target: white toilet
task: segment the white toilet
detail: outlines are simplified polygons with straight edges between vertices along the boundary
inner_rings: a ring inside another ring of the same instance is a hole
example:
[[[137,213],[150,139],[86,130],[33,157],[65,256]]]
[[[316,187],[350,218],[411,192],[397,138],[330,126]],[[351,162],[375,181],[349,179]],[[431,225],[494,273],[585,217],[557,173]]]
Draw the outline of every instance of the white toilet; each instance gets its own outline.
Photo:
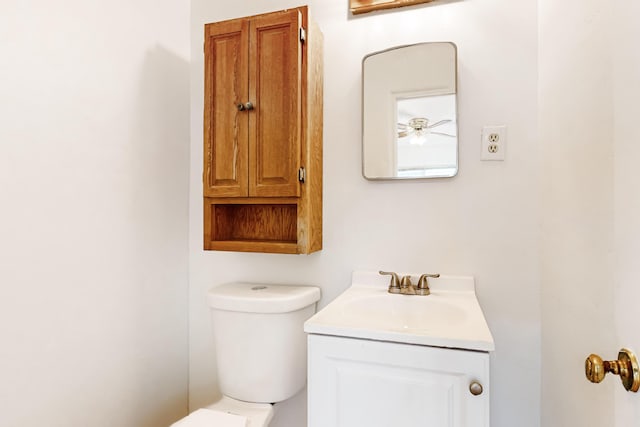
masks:
[[[217,360],[219,386],[223,396],[221,400],[195,412],[173,424],[172,427],[266,427],[274,414],[273,404],[289,399],[303,389],[306,384],[307,349],[303,323],[315,313],[316,303],[320,298],[320,289],[316,287],[241,283],[229,283],[211,289],[208,293],[208,303],[211,309]]]

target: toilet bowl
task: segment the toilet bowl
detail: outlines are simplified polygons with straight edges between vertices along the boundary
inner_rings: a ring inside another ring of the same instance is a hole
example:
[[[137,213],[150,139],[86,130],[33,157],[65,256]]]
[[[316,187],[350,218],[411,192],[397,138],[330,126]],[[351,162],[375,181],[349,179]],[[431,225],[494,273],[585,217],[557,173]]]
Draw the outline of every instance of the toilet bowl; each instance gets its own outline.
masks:
[[[220,400],[174,423],[171,427],[267,427],[274,414],[274,404],[291,398],[306,386],[306,336],[303,329],[303,323],[315,313],[317,302],[320,298],[320,289],[316,287],[244,283],[228,283],[211,289],[208,293],[208,303],[211,310],[213,335],[215,344],[219,386],[223,396]]]

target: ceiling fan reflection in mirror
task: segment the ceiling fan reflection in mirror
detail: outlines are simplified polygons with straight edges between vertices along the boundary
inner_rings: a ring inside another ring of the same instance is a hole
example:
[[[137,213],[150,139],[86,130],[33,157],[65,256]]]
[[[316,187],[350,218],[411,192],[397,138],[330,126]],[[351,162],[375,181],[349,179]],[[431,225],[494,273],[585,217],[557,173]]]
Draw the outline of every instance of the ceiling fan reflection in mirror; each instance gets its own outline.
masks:
[[[455,137],[455,135],[444,132],[440,132],[431,130],[439,126],[452,122],[452,120],[448,119],[438,121],[432,124],[429,124],[429,119],[422,117],[415,117],[408,120],[407,123],[397,123],[397,135],[398,139],[413,136],[409,140],[409,144],[420,145],[425,144],[427,135],[431,134],[449,137]]]

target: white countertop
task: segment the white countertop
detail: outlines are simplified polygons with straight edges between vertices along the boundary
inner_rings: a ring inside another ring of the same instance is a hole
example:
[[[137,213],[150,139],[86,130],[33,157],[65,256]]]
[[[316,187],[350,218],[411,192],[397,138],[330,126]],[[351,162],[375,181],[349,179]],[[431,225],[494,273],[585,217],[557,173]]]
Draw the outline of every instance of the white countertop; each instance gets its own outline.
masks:
[[[387,291],[390,277],[380,275],[376,272],[362,271],[355,271],[352,276],[352,286],[303,324],[305,332],[312,334],[319,334],[412,344],[483,351],[493,351],[495,347],[492,336],[476,297],[474,279],[468,276],[444,276],[429,279],[431,294],[427,296],[390,294]],[[419,274],[412,274],[412,282],[416,285]],[[408,273],[401,273],[400,277]]]

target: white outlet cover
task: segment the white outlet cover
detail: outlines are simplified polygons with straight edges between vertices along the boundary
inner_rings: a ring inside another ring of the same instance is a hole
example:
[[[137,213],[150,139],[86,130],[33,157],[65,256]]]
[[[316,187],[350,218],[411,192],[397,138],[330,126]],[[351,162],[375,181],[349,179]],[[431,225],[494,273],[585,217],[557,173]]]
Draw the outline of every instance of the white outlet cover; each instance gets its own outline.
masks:
[[[482,130],[481,143],[481,160],[488,161],[504,161],[505,157],[507,133],[506,130],[506,125],[496,125],[494,126],[484,126]]]

